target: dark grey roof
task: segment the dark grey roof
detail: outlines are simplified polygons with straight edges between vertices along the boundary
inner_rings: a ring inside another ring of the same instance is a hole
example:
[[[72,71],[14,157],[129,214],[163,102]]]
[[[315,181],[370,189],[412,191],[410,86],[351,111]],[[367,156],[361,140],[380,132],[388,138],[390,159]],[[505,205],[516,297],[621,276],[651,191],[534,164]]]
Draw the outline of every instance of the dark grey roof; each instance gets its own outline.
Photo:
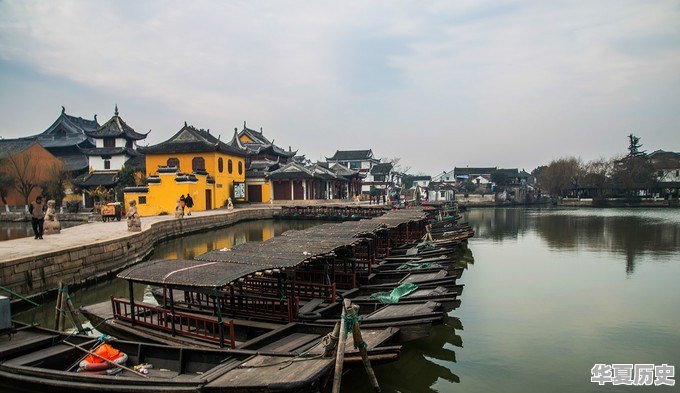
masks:
[[[331,157],[327,157],[327,161],[343,161],[364,160],[373,159],[373,154],[371,149],[366,150],[351,150],[343,151],[337,150],[335,154]]]
[[[29,148],[33,145],[38,142],[34,140],[22,139],[0,139],[0,158],[2,158],[15,155],[24,151]]]
[[[65,164],[69,171],[73,172],[77,172],[89,168],[89,164],[87,156],[83,154],[73,154],[69,155],[59,156],[58,158],[62,160]]]
[[[464,167],[460,168],[455,166],[454,171],[454,176],[475,175],[480,175],[484,174],[488,175],[497,170],[497,167]]]
[[[309,169],[296,162],[293,161],[274,171],[269,174],[270,179],[300,179],[305,178],[309,179],[314,178],[314,173]]]
[[[101,147],[99,148],[85,148],[79,150],[84,154],[90,156],[101,156],[108,155],[106,156],[120,155],[124,154],[132,157],[141,155],[142,154],[131,148],[125,147]]]
[[[288,158],[294,157],[298,151],[286,150],[277,146],[271,141],[264,136],[261,129],[259,132],[246,127],[246,122],[244,122],[244,128],[239,133],[236,128],[233,139],[227,144],[237,148],[245,148],[249,155],[254,155],[263,154],[269,152],[276,155]],[[244,143],[240,141],[240,137],[244,135],[254,142],[250,142]]]
[[[510,178],[514,178],[518,177],[519,172],[517,168],[499,168],[495,171],[505,174],[505,175]]]
[[[59,117],[42,133],[24,138],[38,140],[42,146],[48,149],[54,147],[73,146],[81,144],[84,142],[92,143],[87,136],[85,132],[93,131],[97,129],[99,125],[96,119],[96,114],[94,120],[90,120],[79,117],[72,116],[65,113],[65,109],[62,105],[62,111]]]
[[[649,160],[655,169],[680,169],[680,153],[660,150],[656,150],[648,155]]]
[[[371,169],[371,174],[388,174],[393,168],[393,167],[392,163],[380,163],[373,165]]]
[[[337,163],[328,167],[328,168],[339,176],[346,177],[344,178],[360,177],[363,175],[358,171],[350,169],[343,165]],[[328,163],[317,163],[318,165],[326,167],[324,164],[328,165]]]
[[[413,181],[417,181],[428,180],[428,181],[432,179],[431,176],[427,175],[422,175],[418,176],[411,176],[411,178]]]
[[[80,176],[74,180],[74,184],[80,187],[85,187],[106,186],[113,186],[117,183],[118,179],[118,173],[113,171],[111,172],[94,172],[90,173]]]
[[[185,123],[183,127],[174,135],[168,140],[158,144],[150,146],[137,148],[141,153],[148,154],[194,153],[205,152],[219,152],[233,155],[242,156],[246,156],[246,151],[239,149],[221,141],[207,131],[202,129],[198,129]]]
[[[262,130],[258,131],[246,127],[246,121],[244,121],[243,128],[239,135],[240,136],[245,135],[249,138],[254,141],[255,144],[267,145],[272,143],[268,138],[264,137]]]
[[[139,133],[125,123],[119,115],[118,109],[116,104],[114,115],[111,119],[104,124],[93,131],[85,131],[86,135],[92,138],[119,137],[122,137],[129,140],[141,140],[147,137],[148,133],[144,134]]]

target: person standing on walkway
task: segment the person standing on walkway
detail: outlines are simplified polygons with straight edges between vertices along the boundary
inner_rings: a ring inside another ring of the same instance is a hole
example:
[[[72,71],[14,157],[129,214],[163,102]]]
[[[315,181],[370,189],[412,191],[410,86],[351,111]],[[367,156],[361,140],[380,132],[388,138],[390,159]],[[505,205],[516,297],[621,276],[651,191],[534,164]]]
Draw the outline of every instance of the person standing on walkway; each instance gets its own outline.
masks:
[[[190,216],[191,216],[191,212],[193,205],[193,199],[190,194],[187,194],[186,198],[185,199],[185,203],[187,210],[187,215]]]
[[[186,202],[184,195],[182,194],[179,199],[183,217],[184,213]]]
[[[29,208],[29,212],[31,216],[32,227],[35,235],[34,239],[43,239],[43,235],[44,219],[46,210],[46,206],[43,202],[42,196],[38,196],[35,201],[30,204]]]

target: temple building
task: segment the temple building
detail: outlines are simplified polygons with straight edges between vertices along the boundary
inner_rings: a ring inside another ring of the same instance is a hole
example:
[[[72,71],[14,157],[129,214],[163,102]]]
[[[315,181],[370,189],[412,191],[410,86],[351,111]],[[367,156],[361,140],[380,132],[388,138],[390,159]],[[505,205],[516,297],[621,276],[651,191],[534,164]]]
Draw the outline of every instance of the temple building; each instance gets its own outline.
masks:
[[[234,129],[234,136],[228,144],[237,149],[246,151],[246,186],[247,200],[250,202],[268,202],[272,199],[276,199],[273,191],[271,182],[269,178],[269,174],[292,161],[298,152],[290,149],[286,150],[275,145],[273,140],[269,140],[263,133],[262,128],[258,131],[248,128],[244,120],[243,130]]]
[[[207,130],[198,129],[185,123],[183,127],[167,141],[149,147],[140,147],[139,151],[145,155],[145,166],[148,176],[146,186],[130,187],[124,189],[126,207],[132,199],[137,201],[138,212],[143,216],[156,215],[164,213],[172,214],[181,195],[191,195],[194,202],[193,211],[208,210],[226,205],[230,197],[234,202],[246,199],[245,177],[246,171],[246,150],[221,141]]]
[[[18,140],[25,140],[36,141],[53,155],[63,161],[70,172],[74,174],[85,173],[88,169],[88,160],[86,155],[80,151],[80,148],[89,148],[94,147],[94,141],[86,134],[99,128],[96,115],[94,115],[94,120],[90,120],[66,114],[65,107],[62,105],[62,111],[58,117],[46,130],[39,134],[17,139]]]
[[[143,155],[137,151],[137,142],[146,138],[148,134],[138,133],[123,120],[119,115],[118,107],[116,105],[113,117],[104,124],[93,130],[84,132],[88,139],[93,143],[93,147],[78,148],[88,158],[88,172],[74,180],[74,184],[84,190],[93,189],[100,186],[111,190],[117,185],[119,172],[126,164],[141,175],[145,173]],[[86,191],[83,195],[83,202],[85,206],[92,206],[93,202]]]

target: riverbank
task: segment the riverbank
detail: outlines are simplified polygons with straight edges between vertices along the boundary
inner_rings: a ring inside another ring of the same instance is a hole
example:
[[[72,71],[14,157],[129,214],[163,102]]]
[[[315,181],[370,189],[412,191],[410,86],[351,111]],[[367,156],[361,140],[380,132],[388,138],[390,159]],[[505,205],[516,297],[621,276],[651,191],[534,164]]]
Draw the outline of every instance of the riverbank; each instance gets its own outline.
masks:
[[[602,198],[598,199],[594,198],[563,198],[558,203],[559,206],[572,207],[676,207],[680,206],[677,199],[668,200],[659,198],[653,199],[647,198],[643,199],[627,198]]]
[[[127,232],[127,222],[94,222],[62,230],[60,234],[45,236],[45,240],[36,240],[32,238],[23,238],[0,242],[0,285],[28,297],[36,297],[54,290],[60,281],[70,285],[79,285],[111,275],[132,264],[139,262],[149,255],[158,242],[183,235],[230,225],[241,221],[271,218],[277,206],[262,205],[232,210],[214,210],[203,212],[196,212],[192,216],[179,220],[171,216],[142,217],[142,232]]]

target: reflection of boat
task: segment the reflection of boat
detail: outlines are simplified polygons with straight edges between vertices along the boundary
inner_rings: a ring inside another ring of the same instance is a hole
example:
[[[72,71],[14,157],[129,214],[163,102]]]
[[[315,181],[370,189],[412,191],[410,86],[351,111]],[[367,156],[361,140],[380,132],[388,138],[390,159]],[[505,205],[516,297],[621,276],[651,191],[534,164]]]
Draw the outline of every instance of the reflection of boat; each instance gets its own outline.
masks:
[[[165,346],[139,342],[115,341],[111,344],[129,356],[127,368],[147,362],[154,367],[148,369],[145,377],[124,369],[116,375],[99,375],[76,372],[68,369],[73,365],[77,365],[84,356],[84,352],[73,345],[88,349],[92,348],[99,342],[95,337],[75,336],[35,327],[22,327],[12,338],[0,337],[0,383],[38,392],[158,392],[162,391],[183,392],[259,392],[268,391],[291,392],[316,392],[330,374],[334,363],[334,358],[311,357],[300,357],[286,353],[240,350],[215,350]]]
[[[409,344],[402,353],[399,361],[384,367],[378,366],[376,370],[377,377],[384,391],[417,392],[436,392],[441,390],[432,388],[437,382],[443,380],[453,383],[459,383],[460,379],[455,371],[456,355],[455,348],[462,347],[462,339],[455,329],[463,329],[458,318],[447,317],[442,325],[434,326],[429,336]],[[343,388],[348,391],[361,390],[362,376],[358,375],[354,378],[343,378]]]

